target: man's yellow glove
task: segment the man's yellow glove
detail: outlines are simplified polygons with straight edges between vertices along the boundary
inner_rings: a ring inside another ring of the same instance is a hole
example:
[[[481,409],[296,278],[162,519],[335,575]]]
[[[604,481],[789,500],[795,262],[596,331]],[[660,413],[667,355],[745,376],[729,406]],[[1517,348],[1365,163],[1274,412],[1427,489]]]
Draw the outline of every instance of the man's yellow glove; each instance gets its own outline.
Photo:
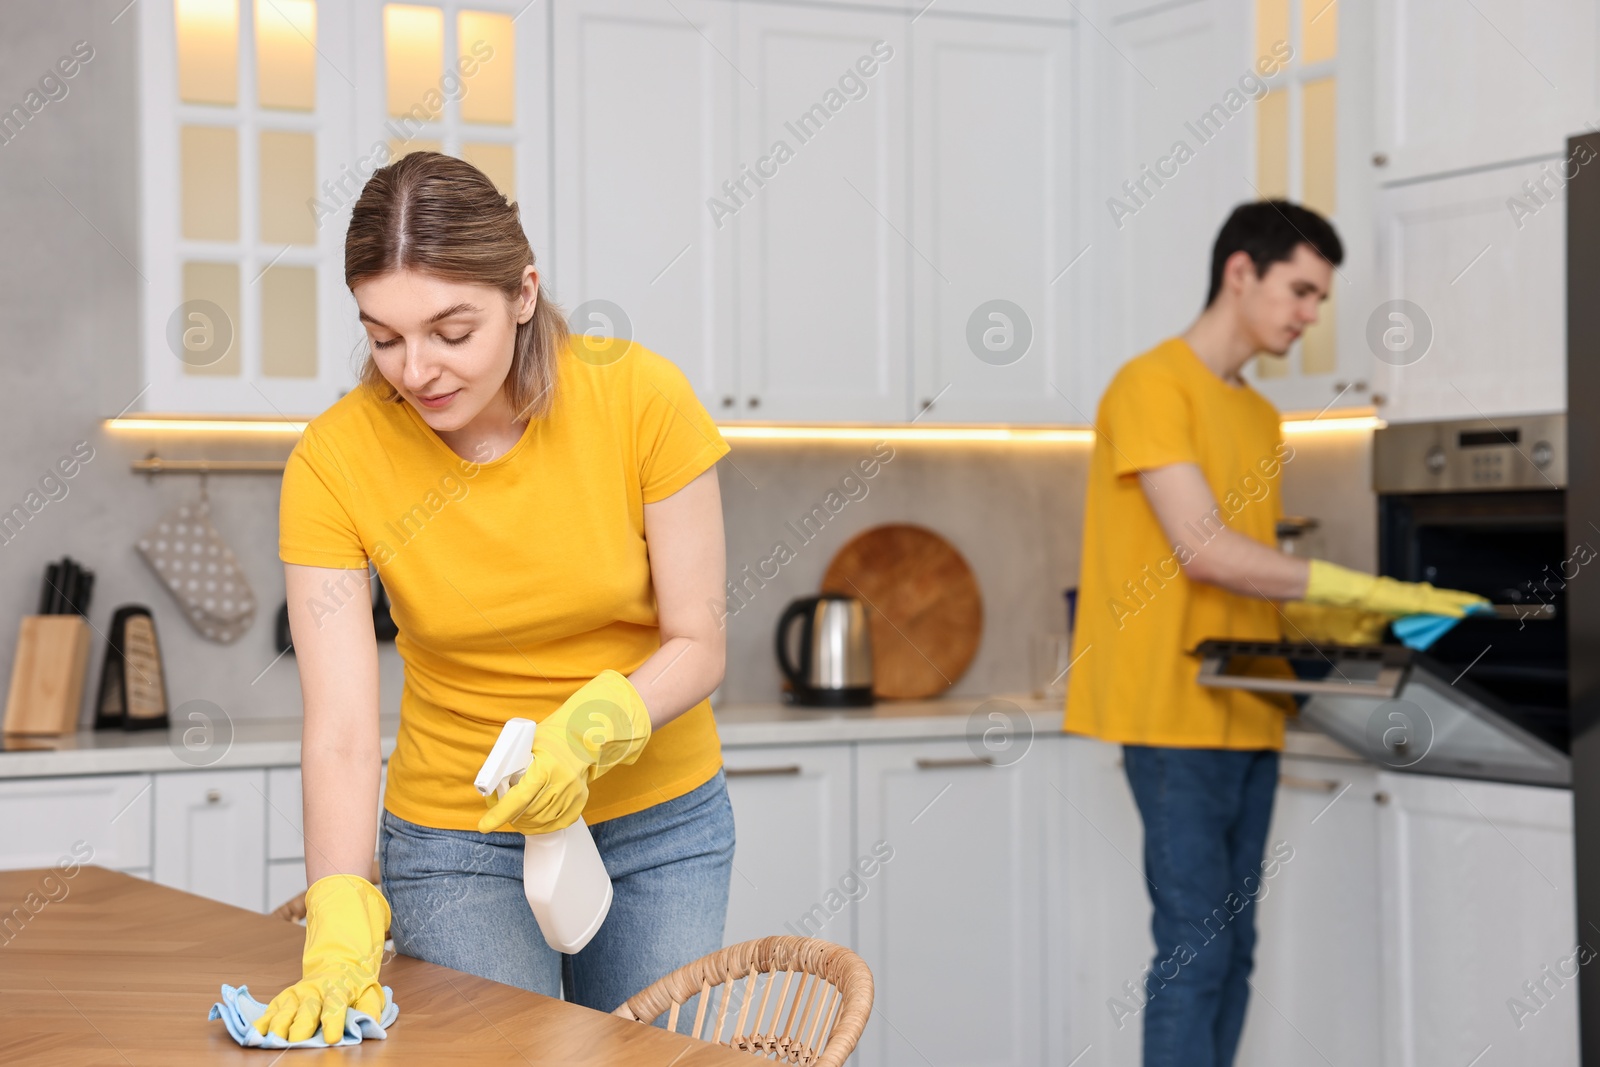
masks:
[[[576,691],[565,703],[535,728],[531,766],[503,798],[484,797],[491,809],[479,820],[478,829],[484,833],[506,828],[526,834],[543,834],[563,829],[581,817],[591,782],[616,765],[634,762],[649,739],[652,727],[644,701],[626,676],[608,669]]]
[[[352,1007],[380,1019],[386,999],[378,980],[385,939],[391,916],[387,900],[371,882],[357,875],[335,874],[319,879],[306,890],[307,921],[302,980],[276,995],[253,1025],[263,1037],[270,1031],[292,1043],[312,1038],[320,1024],[324,1040],[332,1046],[344,1037],[346,1008]]]
[[[1280,608],[1286,621],[1285,640],[1315,644],[1332,643],[1343,645],[1371,645],[1380,643],[1392,616],[1359,608],[1291,601],[1281,604]]]
[[[1393,616],[1431,614],[1460,618],[1474,604],[1489,604],[1486,598],[1462,591],[1437,589],[1428,583],[1408,583],[1385,577],[1379,577],[1348,569],[1317,559],[1312,559],[1305,599],[1309,603],[1353,607]]]

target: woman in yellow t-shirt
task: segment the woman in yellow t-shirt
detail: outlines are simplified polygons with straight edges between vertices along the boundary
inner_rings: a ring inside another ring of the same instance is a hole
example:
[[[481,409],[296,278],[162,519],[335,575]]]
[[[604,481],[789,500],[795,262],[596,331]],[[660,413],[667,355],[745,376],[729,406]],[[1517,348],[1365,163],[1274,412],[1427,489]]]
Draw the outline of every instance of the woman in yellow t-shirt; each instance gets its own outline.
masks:
[[[560,309],[544,295],[517,209],[471,164],[434,152],[415,152],[375,172],[353,208],[345,246],[345,276],[370,345],[359,385],[309,424],[286,464],[280,510],[280,552],[305,708],[302,760],[308,921],[302,980],[276,996],[256,1025],[292,1040],[342,1035],[347,1005],[378,1017],[385,1000],[377,977],[387,928],[404,954],[608,1011],[661,975],[721,946],[735,835],[708,696],[724,675],[724,539],[715,463],[729,448],[675,365],[630,340],[570,335]],[[542,938],[521,886],[524,834],[556,831],[584,817],[615,886],[611,912],[591,942],[574,955],[557,954]],[[398,733],[378,823],[372,806],[380,771],[378,661],[367,579],[370,560],[390,595],[404,673]],[[472,782],[505,722],[516,716],[538,721],[530,770],[503,800],[481,798]],[[374,837],[378,838],[381,892],[370,880]]]

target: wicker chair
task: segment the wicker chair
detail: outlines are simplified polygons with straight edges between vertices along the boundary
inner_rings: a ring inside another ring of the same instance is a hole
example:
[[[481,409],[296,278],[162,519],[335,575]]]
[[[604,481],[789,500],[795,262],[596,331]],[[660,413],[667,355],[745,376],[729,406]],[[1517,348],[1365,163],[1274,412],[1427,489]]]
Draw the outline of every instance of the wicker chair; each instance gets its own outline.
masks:
[[[612,1014],[649,1024],[670,1009],[666,1028],[676,1031],[680,1008],[698,994],[699,1001],[690,1035],[768,1059],[810,1067],[840,1067],[854,1049],[870,1015],[874,983],[868,966],[848,948],[817,939],[780,934],[729,946],[673,971],[630,998]],[[704,1032],[713,1002],[716,1008],[709,1036]],[[722,1032],[731,1019],[731,1031],[725,1039]]]

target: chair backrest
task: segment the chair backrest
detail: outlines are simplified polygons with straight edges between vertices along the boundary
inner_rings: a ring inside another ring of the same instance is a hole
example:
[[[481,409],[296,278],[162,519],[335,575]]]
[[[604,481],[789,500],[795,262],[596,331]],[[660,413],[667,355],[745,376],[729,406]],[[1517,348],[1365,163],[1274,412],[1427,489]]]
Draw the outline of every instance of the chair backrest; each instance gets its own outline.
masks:
[[[842,946],[812,938],[776,935],[729,946],[674,971],[628,999],[613,1014],[651,1024],[664,1012],[670,1012],[666,1028],[676,1031],[681,1008],[698,994],[699,998],[690,1036],[804,1067],[839,1067],[854,1049],[870,1014],[873,996],[872,972],[857,954]]]

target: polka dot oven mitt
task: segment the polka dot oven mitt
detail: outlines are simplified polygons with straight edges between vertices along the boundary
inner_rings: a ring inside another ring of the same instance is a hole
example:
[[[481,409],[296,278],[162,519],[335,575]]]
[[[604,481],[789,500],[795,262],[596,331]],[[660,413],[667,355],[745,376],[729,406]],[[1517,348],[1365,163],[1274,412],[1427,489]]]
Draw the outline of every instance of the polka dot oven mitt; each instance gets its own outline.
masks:
[[[208,639],[221,643],[232,643],[250,627],[255,614],[255,599],[232,551],[211,522],[207,501],[181,505],[161,518],[139,538],[137,548],[199,632]]]

